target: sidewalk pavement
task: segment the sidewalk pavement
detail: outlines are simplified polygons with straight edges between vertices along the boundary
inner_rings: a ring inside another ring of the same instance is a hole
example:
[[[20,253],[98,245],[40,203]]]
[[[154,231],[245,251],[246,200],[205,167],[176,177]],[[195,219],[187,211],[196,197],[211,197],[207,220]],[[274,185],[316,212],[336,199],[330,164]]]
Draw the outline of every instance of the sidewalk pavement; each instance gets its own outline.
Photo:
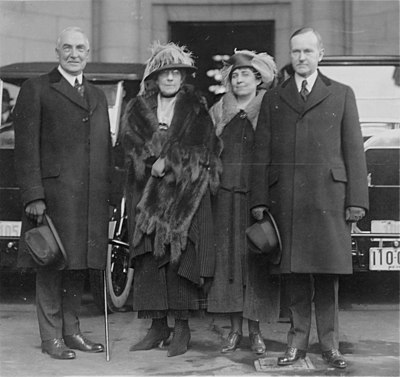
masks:
[[[105,353],[97,354],[87,354],[77,351],[77,359],[65,361],[55,360],[41,352],[34,304],[0,304],[0,359],[0,377],[107,376],[192,376],[201,375],[228,376],[251,375],[290,376],[399,376],[399,308],[392,305],[368,308],[358,307],[340,312],[340,347],[350,365],[344,370],[338,370],[329,367],[322,361],[314,323],[310,339],[308,357],[315,369],[271,368],[257,371],[256,366],[265,365],[274,361],[286,349],[286,334],[290,324],[285,321],[274,324],[262,324],[262,331],[267,347],[267,356],[258,357],[250,352],[246,321],[243,326],[244,336],[241,348],[230,354],[221,354],[220,349],[222,340],[229,332],[229,318],[220,316],[214,317],[208,315],[190,320],[191,336],[190,348],[186,354],[171,358],[167,357],[166,349],[156,349],[148,351],[129,352],[129,347],[144,336],[150,324],[150,320],[140,320],[131,312],[109,314],[110,354],[111,360],[107,362]],[[82,306],[81,325],[83,333],[92,340],[104,342],[104,318],[97,310],[92,302],[88,301]]]

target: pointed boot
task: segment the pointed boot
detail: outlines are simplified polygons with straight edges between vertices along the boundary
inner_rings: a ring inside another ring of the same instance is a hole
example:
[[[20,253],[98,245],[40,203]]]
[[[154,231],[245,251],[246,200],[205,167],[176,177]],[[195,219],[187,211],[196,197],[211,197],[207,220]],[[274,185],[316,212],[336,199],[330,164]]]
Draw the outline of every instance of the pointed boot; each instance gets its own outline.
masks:
[[[174,330],[173,337],[170,344],[168,348],[168,354],[167,352],[168,357],[171,357],[183,354],[187,351],[191,336],[190,329],[188,324],[188,320],[176,320]]]
[[[135,344],[131,346],[129,350],[132,351],[149,350],[163,345],[168,339],[172,330],[168,326],[166,317],[161,319],[153,319],[152,324],[147,334],[142,340]]]

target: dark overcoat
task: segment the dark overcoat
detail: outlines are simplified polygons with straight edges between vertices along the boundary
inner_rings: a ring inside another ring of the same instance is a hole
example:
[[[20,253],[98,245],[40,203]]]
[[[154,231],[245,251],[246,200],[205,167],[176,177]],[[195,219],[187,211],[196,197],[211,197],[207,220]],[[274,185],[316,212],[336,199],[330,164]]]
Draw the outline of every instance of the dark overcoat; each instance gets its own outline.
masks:
[[[254,142],[255,128],[262,98],[266,92],[262,89],[244,110],[238,111],[236,99],[232,93],[225,94],[220,101],[211,108],[210,112],[216,126],[216,130],[223,142],[223,149],[221,157],[223,171],[222,172],[220,188],[213,203],[214,207],[213,211],[215,228],[216,248],[216,267],[214,279],[208,297],[208,312],[225,313],[242,312],[245,318],[264,322],[273,320],[278,318],[279,310],[279,277],[270,275],[271,265],[266,257],[249,253],[245,232],[246,228],[254,222],[251,217],[249,201],[250,191],[250,175]]]
[[[316,82],[305,104],[297,91],[294,77],[290,78],[280,86],[267,93],[263,101],[256,133],[256,163],[252,176],[252,207],[259,205],[268,205],[276,219],[282,236],[283,250],[280,272],[346,274],[352,273],[350,225],[345,219],[345,209],[350,206],[360,207],[368,209],[368,195],[366,165],[362,138],[354,93],[349,87],[329,79],[319,73]]]
[[[46,202],[46,211],[53,221],[68,255],[69,261],[68,269],[104,268],[108,239],[108,227],[111,160],[111,142],[106,98],[102,91],[84,80],[85,100],[55,68],[51,73],[26,81],[22,86],[14,112],[14,120],[16,137],[15,156],[17,177],[21,191],[22,203],[24,207],[30,202],[41,199]],[[19,252],[19,267],[35,267],[34,263],[27,252],[22,237]],[[34,226],[23,214],[22,233]]]

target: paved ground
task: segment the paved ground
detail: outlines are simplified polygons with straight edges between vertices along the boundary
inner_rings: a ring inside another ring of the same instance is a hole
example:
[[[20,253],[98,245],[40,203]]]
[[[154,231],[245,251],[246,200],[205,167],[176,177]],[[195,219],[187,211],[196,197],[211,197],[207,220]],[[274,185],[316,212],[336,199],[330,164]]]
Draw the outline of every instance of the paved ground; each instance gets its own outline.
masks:
[[[41,353],[34,304],[34,292],[24,289],[14,289],[11,295],[3,284],[1,288],[0,305],[0,377],[98,376],[140,376],[151,375],[156,376],[231,375],[312,376],[399,376],[399,308],[398,303],[361,304],[347,303],[340,312],[341,348],[349,363],[349,367],[343,371],[330,368],[321,360],[315,329],[311,333],[311,344],[308,356],[315,369],[311,370],[299,369],[295,370],[271,369],[257,372],[255,364],[258,358],[249,351],[249,343],[246,332],[241,349],[229,355],[220,353],[220,345],[223,337],[227,335],[229,330],[228,318],[207,316],[191,320],[192,339],[189,350],[186,354],[168,359],[165,348],[148,351],[128,352],[129,346],[144,336],[150,321],[138,320],[132,312],[109,314],[110,336],[110,361],[106,361],[105,354],[85,354],[77,351],[77,360],[65,361],[55,360]],[[82,308],[81,327],[85,335],[96,341],[104,341],[104,319],[93,303],[91,295],[86,293]],[[263,325],[262,330],[269,352],[260,361],[274,361],[285,349],[286,334],[289,324],[284,321],[276,324]]]

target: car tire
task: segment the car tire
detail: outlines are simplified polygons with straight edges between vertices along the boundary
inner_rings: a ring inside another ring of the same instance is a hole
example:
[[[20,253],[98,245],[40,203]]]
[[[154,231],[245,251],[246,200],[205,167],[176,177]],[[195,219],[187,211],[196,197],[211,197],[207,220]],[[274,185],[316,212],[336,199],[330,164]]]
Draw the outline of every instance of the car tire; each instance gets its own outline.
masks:
[[[133,281],[134,270],[130,267],[129,246],[128,241],[127,220],[125,214],[125,200],[121,200],[121,207],[119,211],[116,210],[113,217],[110,221],[109,232],[110,230],[110,239],[107,251],[106,270],[107,304],[109,313],[125,310],[129,297]],[[104,311],[104,281],[103,270],[95,270],[93,269],[89,271],[89,278],[91,290],[95,304],[102,311]],[[121,215],[116,216],[116,212]]]

